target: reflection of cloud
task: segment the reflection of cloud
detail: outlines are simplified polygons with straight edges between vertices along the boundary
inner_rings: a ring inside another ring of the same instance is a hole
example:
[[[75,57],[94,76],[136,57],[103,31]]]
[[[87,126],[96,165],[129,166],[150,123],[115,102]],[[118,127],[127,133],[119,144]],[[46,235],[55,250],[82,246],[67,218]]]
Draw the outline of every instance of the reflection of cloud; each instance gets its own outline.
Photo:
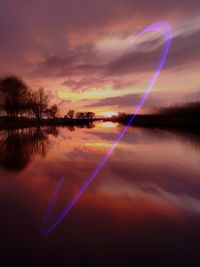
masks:
[[[80,149],[84,144],[83,135],[91,140],[90,132],[95,130],[74,132],[71,139],[66,139],[68,131],[62,128],[63,135],[52,139],[55,143],[61,142],[60,149],[48,151],[50,155],[45,161],[37,159],[31,163],[29,169],[19,174],[13,173],[9,174],[1,170],[1,197],[0,206],[1,210],[6,211],[6,216],[2,216],[1,223],[1,243],[12,242],[17,246],[1,246],[2,258],[9,264],[14,257],[21,262],[32,260],[38,265],[38,257],[43,264],[57,264],[61,262],[65,265],[79,265],[90,262],[93,266],[99,250],[98,261],[102,267],[105,262],[111,266],[116,265],[127,265],[147,266],[158,259],[158,251],[166,260],[175,258],[184,263],[189,253],[195,261],[199,259],[199,252],[198,248],[199,240],[199,197],[200,193],[198,159],[197,154],[193,155],[196,163],[195,167],[190,165],[193,161],[189,150],[183,156],[184,146],[179,152],[180,157],[176,157],[176,161],[171,160],[174,152],[169,149],[170,153],[166,153],[167,162],[162,158],[165,148],[169,146],[169,142],[157,145],[149,135],[149,144],[145,143],[142,151],[142,141],[146,142],[146,134],[138,133],[134,139],[134,131],[127,132],[129,141],[126,150],[120,150],[118,155],[114,152],[108,162],[71,211],[51,236],[41,242],[41,237],[38,233],[43,213],[56,186],[61,177],[66,177],[66,187],[59,199],[58,208],[65,204],[73,190],[77,192],[90,171],[96,166],[97,155],[89,150]],[[67,153],[61,141],[65,142],[66,148],[73,145],[72,154]],[[141,141],[139,146],[131,146],[131,139]],[[77,248],[66,253],[66,246]],[[51,251],[59,252],[59,261],[56,253],[49,257]],[[80,254],[84,253],[84,259],[77,256],[77,250]],[[147,151],[150,151],[150,160],[146,160]],[[183,157],[189,162],[182,162]],[[97,142],[101,139],[93,138]],[[149,257],[140,257],[145,254]],[[171,148],[175,146],[173,141]],[[79,156],[82,160],[76,160]],[[13,255],[11,260],[9,255]]]
[[[129,199],[130,202],[139,199],[151,199],[159,203],[164,203],[168,206],[174,209],[178,209],[183,211],[187,211],[200,214],[200,199],[189,194],[185,193],[175,193],[164,190],[160,187],[155,184],[150,183],[145,185],[146,186],[127,182],[125,178],[124,180],[116,180],[113,184],[108,182],[108,187],[106,184],[101,187],[101,184],[98,188],[98,191],[104,194],[108,194],[113,196],[112,197],[122,198]]]
[[[121,149],[119,152],[120,154],[120,158],[124,158],[123,162],[114,161],[110,161],[109,165],[109,169],[112,170],[112,175],[114,175],[116,181],[128,184],[128,186],[135,186],[141,188],[147,192],[153,192],[155,188],[159,188],[164,191],[169,192],[174,195],[187,195],[193,198],[199,198],[200,193],[199,178],[198,180],[199,174],[197,170],[193,170],[191,174],[191,170],[184,168],[179,164],[177,167],[176,164],[171,165],[168,163],[158,162],[160,163],[143,162],[141,166],[140,158],[138,160],[135,153],[133,160],[126,161],[127,155],[126,150]],[[132,157],[131,156],[131,149],[128,153],[128,158]],[[193,177],[191,182],[191,176]],[[180,177],[182,178],[180,182]]]

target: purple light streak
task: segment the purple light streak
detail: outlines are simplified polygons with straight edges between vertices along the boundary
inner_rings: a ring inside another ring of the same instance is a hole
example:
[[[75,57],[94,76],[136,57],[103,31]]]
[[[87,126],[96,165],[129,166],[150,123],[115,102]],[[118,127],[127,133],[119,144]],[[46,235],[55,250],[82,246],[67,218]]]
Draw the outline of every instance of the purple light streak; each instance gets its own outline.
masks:
[[[107,153],[103,158],[97,167],[91,174],[86,181],[81,187],[78,193],[70,203],[66,205],[66,206],[60,215],[59,215],[54,224],[53,223],[50,227],[46,227],[50,215],[56,203],[56,199],[64,180],[64,176],[60,181],[57,186],[53,194],[48,207],[45,213],[41,229],[41,234],[45,235],[53,231],[56,227],[75,204],[93,180],[111,155],[113,151],[120,141],[126,132],[144,103],[148,96],[155,83],[162,68],[165,62],[170,46],[172,38],[172,30],[170,24],[164,21],[157,22],[149,26],[145,29],[133,39],[128,44],[133,44],[136,40],[144,34],[151,31],[155,31],[161,34],[164,40],[164,44],[162,56],[156,70],[153,74],[148,87],[136,109],[125,127],[117,139]]]

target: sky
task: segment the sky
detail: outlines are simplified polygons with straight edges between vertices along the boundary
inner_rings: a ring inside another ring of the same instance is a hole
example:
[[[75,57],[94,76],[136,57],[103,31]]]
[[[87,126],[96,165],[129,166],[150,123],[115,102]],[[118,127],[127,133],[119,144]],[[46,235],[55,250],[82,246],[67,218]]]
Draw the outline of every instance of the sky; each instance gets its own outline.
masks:
[[[43,86],[49,97],[50,104],[57,104],[60,110],[60,115],[65,115],[70,108],[79,111],[93,111],[98,115],[113,114],[117,112],[132,112],[143,94],[158,61],[162,45],[161,37],[155,33],[148,33],[144,36],[133,46],[128,46],[129,41],[146,27],[158,21],[166,21],[171,24],[173,31],[173,37],[169,54],[163,69],[150,95],[142,109],[142,113],[151,112],[160,107],[193,101],[200,100],[200,80],[199,76],[200,60],[200,0],[194,0],[161,1],[155,0],[61,0],[34,0],[24,1],[1,0],[0,17],[0,76],[14,74],[19,76],[34,90]]]

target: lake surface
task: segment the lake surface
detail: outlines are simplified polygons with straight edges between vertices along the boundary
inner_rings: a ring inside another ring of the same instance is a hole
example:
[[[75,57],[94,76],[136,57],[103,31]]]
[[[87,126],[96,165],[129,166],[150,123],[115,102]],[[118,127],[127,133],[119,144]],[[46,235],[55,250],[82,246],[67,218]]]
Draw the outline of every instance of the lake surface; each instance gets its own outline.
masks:
[[[200,258],[200,136],[192,133],[130,127],[127,132],[106,163],[80,198],[53,231],[46,235],[41,235],[41,227],[45,212],[51,199],[52,195],[61,179],[63,183],[58,193],[54,207],[44,227],[49,227],[54,224],[62,211],[77,195],[85,182],[117,138],[124,126],[109,122],[99,123],[88,128],[66,127],[45,127],[41,129],[35,128],[0,132],[0,202],[1,218],[0,223],[1,261],[3,265],[17,263],[36,266],[40,265],[45,266],[51,263],[63,266],[144,266],[148,266],[152,263],[162,266],[199,266]]]

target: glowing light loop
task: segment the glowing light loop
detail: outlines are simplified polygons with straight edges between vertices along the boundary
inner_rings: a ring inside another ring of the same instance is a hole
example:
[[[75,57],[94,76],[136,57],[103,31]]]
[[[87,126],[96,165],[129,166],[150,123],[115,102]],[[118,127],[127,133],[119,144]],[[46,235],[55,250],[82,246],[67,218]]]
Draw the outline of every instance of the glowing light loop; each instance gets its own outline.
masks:
[[[157,66],[157,68],[153,74],[149,84],[142,98],[137,107],[133,113],[127,124],[117,139],[113,144],[107,153],[100,162],[96,169],[90,175],[80,189],[76,196],[72,199],[70,203],[67,204],[61,214],[57,217],[53,225],[47,227],[49,217],[56,204],[56,199],[59,192],[63,184],[64,178],[61,179],[56,188],[53,194],[48,207],[45,213],[42,224],[41,230],[41,234],[45,235],[49,233],[56,228],[56,227],[75,204],[79,199],[83,193],[88,187],[92,181],[101,169],[112,153],[115,148],[118,144],[126,132],[144,103],[148,96],[155,83],[164,64],[169,50],[172,38],[172,31],[171,27],[169,23],[164,21],[160,21],[162,22],[157,22],[149,26],[145,29],[129,42],[129,44],[132,44],[139,38],[144,34],[151,31],[155,31],[161,34],[164,42],[162,55],[160,61]]]

